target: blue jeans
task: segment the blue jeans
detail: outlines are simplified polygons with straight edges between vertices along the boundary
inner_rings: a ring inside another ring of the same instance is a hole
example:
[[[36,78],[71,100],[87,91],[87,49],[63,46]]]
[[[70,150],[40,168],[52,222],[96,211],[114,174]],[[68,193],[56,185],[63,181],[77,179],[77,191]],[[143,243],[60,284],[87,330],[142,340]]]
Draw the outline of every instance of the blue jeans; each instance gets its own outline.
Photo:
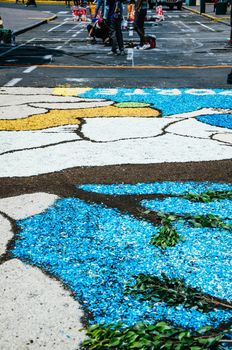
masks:
[[[99,10],[101,10],[102,15],[104,11],[104,0],[98,0],[97,3],[97,5],[95,11],[94,16],[96,19]]]

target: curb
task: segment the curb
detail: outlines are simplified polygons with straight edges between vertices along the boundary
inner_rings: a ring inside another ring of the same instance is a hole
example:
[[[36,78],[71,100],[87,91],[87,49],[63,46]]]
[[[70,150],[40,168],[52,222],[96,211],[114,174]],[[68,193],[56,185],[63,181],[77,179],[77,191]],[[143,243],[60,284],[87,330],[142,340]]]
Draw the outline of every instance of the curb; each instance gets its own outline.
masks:
[[[43,24],[47,23],[57,18],[57,15],[52,15],[54,16],[45,19],[41,21],[24,28],[18,30],[13,32],[14,35],[16,36],[21,34],[29,30],[39,26]]]
[[[204,13],[200,13],[200,11],[193,9],[189,7],[183,6],[184,9],[194,13],[202,16],[214,21],[222,23],[228,26],[230,26],[230,23],[228,23],[219,18],[217,18],[215,17]]]
[[[37,4],[53,4],[64,5],[65,3],[65,1],[59,0],[47,0],[49,1],[43,0],[36,0]],[[0,4],[3,3],[14,3],[15,5],[15,0],[0,0]]]

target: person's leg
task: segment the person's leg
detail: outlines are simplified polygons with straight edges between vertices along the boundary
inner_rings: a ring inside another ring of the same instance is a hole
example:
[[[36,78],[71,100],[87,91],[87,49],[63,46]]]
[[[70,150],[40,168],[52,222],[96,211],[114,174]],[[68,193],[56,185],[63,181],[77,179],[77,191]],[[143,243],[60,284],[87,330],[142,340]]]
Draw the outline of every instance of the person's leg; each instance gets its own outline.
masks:
[[[110,50],[114,53],[117,53],[117,41],[116,34],[115,21],[114,19],[110,19],[109,26],[109,36],[111,40],[112,45],[112,49]]]
[[[96,18],[98,14],[99,10],[101,6],[101,0],[98,0],[97,3],[96,8],[94,14],[94,18]]]
[[[138,35],[140,40],[140,46],[144,45],[143,44],[143,40],[144,34],[142,31],[139,17],[139,14],[136,14],[134,25],[134,29]]]
[[[146,14],[146,10],[140,10],[137,14],[136,12],[135,24],[134,28],[138,35],[139,35],[140,41],[140,46],[143,46],[145,43],[145,36],[144,25]]]
[[[119,18],[117,19],[115,19],[115,26],[116,32],[116,36],[118,47],[120,51],[124,51],[124,45],[122,32],[121,27],[121,19]]]

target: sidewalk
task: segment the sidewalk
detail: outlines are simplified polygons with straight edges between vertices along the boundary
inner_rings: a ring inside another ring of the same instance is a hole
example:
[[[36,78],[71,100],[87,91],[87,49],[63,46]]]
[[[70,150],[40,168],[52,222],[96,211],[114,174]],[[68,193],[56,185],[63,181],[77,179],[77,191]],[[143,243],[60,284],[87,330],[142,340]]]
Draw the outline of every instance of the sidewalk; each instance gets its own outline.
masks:
[[[18,35],[24,32],[42,24],[55,19],[57,16],[53,14],[40,11],[36,10],[30,10],[26,8],[24,9],[1,8],[0,9],[0,16],[2,17],[4,25],[4,28],[9,29],[13,31],[15,35]]]
[[[226,25],[230,26],[230,7],[227,8],[227,12],[226,15],[216,15],[214,11],[214,7],[212,3],[206,3],[205,6],[205,13],[200,13],[200,5],[192,6],[184,5],[183,8],[192,12],[196,13],[214,21],[217,21],[225,24]]]

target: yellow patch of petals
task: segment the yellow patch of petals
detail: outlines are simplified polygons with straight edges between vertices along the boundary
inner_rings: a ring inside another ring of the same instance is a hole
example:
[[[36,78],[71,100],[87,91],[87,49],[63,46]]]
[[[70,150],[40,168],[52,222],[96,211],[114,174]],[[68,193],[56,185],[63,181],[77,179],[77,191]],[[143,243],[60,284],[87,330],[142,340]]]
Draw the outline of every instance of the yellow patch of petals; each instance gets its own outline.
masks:
[[[53,93],[54,95],[63,96],[73,96],[75,97],[86,92],[87,91],[88,91],[92,88],[55,88],[53,89]]]
[[[81,118],[108,117],[158,117],[160,112],[156,110],[149,107],[147,108],[118,108],[114,106],[103,106],[105,107],[87,108],[83,109],[63,110],[52,110],[47,113],[35,115],[26,118],[9,120],[0,120],[0,131],[20,131],[39,130],[54,127],[66,125],[78,125]]]
[[[80,122],[76,116],[76,110],[52,110],[47,113],[40,114],[31,116],[26,118],[9,120],[0,120],[0,131],[22,131],[37,130],[64,125],[75,124],[79,124]]]

